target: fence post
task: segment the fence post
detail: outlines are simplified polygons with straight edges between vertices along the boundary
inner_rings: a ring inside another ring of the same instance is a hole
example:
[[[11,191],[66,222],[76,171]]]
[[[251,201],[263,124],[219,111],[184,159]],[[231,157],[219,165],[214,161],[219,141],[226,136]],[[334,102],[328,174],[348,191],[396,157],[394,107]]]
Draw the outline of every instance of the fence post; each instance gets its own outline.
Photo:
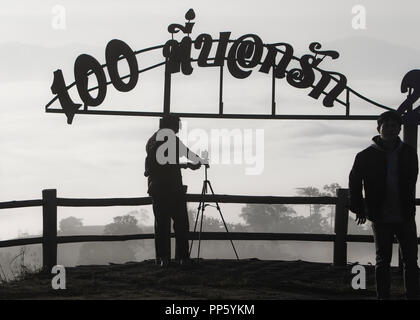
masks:
[[[335,224],[334,229],[335,235],[333,259],[334,266],[347,266],[347,244],[346,240],[348,228],[348,218],[349,214],[347,206],[349,193],[348,189],[337,189],[337,200],[335,214]]]
[[[57,265],[57,193],[56,189],[47,189],[42,191],[43,203],[43,269],[47,272],[51,272],[53,266]]]

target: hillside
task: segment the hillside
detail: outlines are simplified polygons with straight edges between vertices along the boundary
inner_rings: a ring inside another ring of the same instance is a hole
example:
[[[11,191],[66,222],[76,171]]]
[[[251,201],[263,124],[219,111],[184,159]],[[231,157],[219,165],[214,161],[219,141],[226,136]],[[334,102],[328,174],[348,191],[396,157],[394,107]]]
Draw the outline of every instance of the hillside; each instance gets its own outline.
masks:
[[[351,266],[334,268],[331,264],[300,261],[273,261],[251,259],[242,261],[228,260],[201,260],[199,264],[181,267],[174,264],[166,269],[158,268],[152,260],[100,266],[82,266],[66,268],[67,290],[52,290],[51,285],[52,274],[30,274],[22,280],[0,285],[0,299],[159,299],[237,299],[241,300],[252,299],[374,299],[374,266],[366,266],[367,284],[366,290],[353,290],[351,286]],[[402,278],[397,269],[393,267],[393,297],[402,299],[403,289]]]

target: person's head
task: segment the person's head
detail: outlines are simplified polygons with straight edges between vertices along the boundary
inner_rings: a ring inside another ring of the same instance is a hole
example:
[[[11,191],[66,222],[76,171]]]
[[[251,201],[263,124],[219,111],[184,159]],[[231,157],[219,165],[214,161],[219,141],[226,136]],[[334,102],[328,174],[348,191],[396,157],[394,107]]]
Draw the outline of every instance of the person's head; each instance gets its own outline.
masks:
[[[179,116],[170,114],[166,115],[164,115],[160,120],[159,128],[162,129],[172,129],[177,134],[180,128],[180,120]]]
[[[400,115],[395,111],[389,111],[382,113],[379,117],[377,121],[378,126],[377,128],[378,132],[383,140],[391,141],[397,138],[401,130],[402,120]]]

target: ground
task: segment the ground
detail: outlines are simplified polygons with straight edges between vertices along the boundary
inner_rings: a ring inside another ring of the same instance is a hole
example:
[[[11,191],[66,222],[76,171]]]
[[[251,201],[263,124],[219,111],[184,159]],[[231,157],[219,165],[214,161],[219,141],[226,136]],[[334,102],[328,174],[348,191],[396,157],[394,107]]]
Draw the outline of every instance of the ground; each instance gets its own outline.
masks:
[[[317,263],[301,261],[272,261],[254,259],[238,260],[204,260],[189,266],[180,266],[174,263],[165,269],[159,268],[152,260],[100,266],[95,265],[71,267],[66,268],[66,290],[52,290],[51,280],[54,275],[44,273],[28,274],[23,280],[0,284],[0,299],[165,299],[237,299],[241,300],[270,299],[375,299],[374,280],[374,266],[366,266],[366,290],[354,290],[351,285],[352,278],[356,275],[351,273],[352,266],[335,267],[327,263]],[[393,297],[398,299],[403,297],[403,280],[396,267],[392,269],[393,284]]]

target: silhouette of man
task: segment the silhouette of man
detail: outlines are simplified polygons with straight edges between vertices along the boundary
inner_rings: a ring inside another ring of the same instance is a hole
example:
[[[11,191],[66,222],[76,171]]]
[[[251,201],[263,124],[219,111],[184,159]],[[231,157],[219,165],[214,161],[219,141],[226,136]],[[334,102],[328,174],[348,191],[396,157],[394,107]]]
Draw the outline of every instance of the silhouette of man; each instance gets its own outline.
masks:
[[[380,115],[377,121],[377,128],[379,135],[372,138],[373,144],[357,154],[349,176],[350,210],[356,213],[356,222],[363,225],[367,219],[372,222],[376,251],[376,265],[375,270],[377,299],[389,299],[391,282],[390,273],[390,266],[392,255],[392,248],[395,234],[399,242],[404,266],[404,282],[407,299],[417,298],[419,293],[419,286],[417,256],[418,252],[416,224],[415,219],[415,189],[418,173],[418,159],[416,150],[409,145],[401,141],[399,137],[402,122],[399,114],[393,111],[387,111]],[[365,200],[362,195],[362,183],[364,188]]]
[[[155,244],[156,260],[163,268],[169,264],[171,256],[170,238],[171,220],[172,218],[176,241],[175,259],[181,264],[185,264],[189,262],[189,250],[188,241],[189,225],[186,200],[186,188],[188,187],[183,185],[182,180],[181,169],[188,169],[197,170],[205,161],[186,147],[176,135],[180,128],[180,118],[174,115],[165,115],[160,121],[160,129],[154,133],[147,143],[146,148],[147,155],[145,163],[145,171],[144,175],[148,178],[148,193],[152,197],[155,220]],[[193,161],[181,164],[178,159],[184,156]]]

